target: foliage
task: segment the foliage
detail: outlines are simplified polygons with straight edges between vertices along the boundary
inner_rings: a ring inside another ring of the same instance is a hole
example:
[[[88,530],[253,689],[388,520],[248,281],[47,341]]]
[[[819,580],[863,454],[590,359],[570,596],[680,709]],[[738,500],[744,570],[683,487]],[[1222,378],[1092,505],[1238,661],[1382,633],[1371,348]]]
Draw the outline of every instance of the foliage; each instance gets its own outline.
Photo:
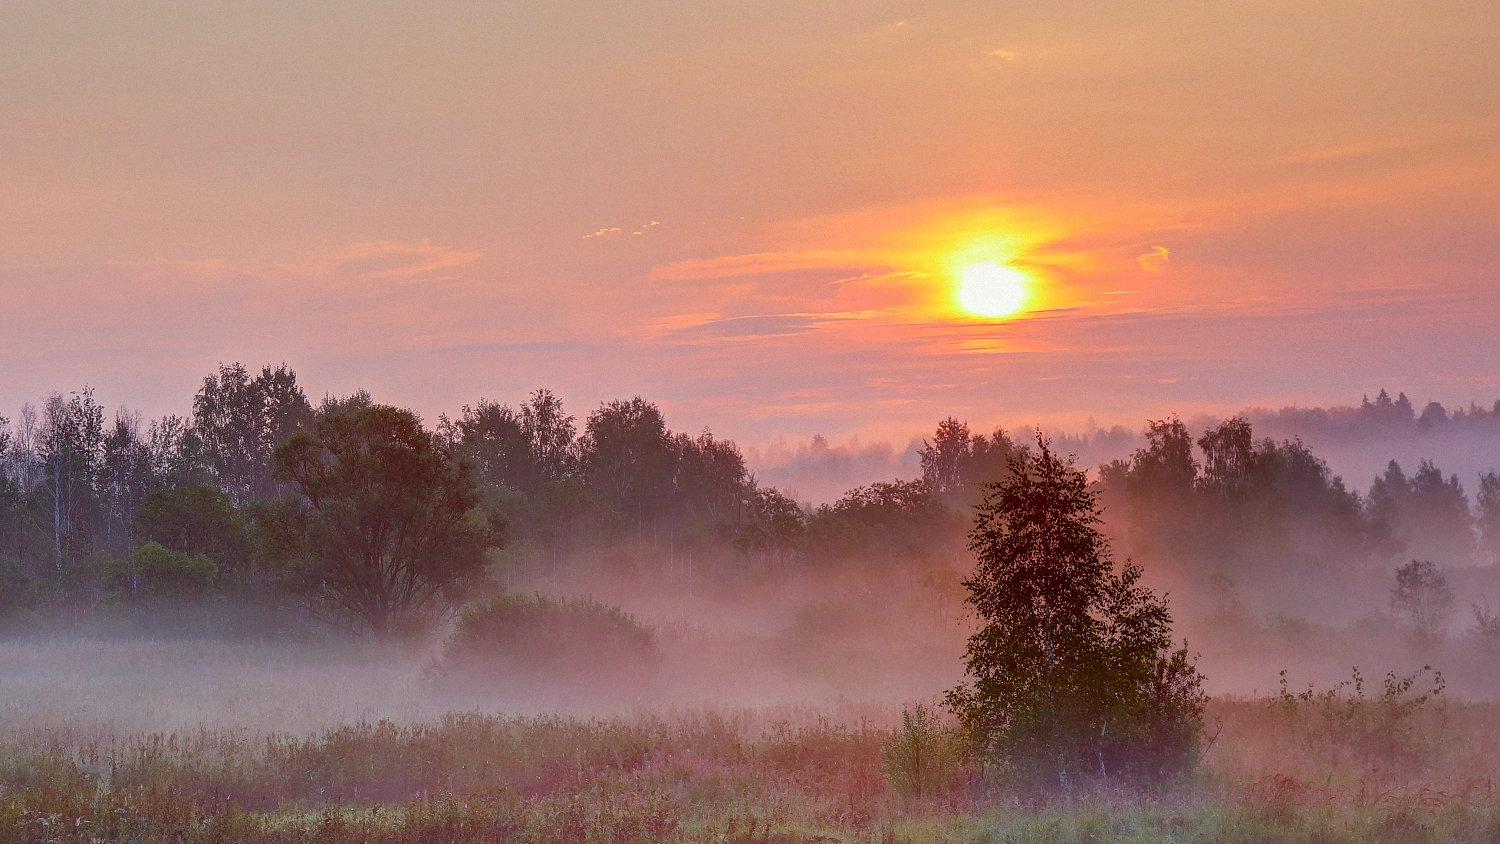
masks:
[[[191,555],[205,555],[230,568],[247,564],[251,551],[251,543],[244,520],[227,495],[215,487],[203,484],[189,484],[153,493],[135,512],[131,525],[131,533],[139,539],[156,542],[166,548]]]
[[[923,479],[928,490],[942,497],[950,505],[966,508],[977,502],[981,484],[1001,480],[1007,470],[1007,462],[1017,448],[1003,429],[997,428],[990,437],[980,434],[972,434],[967,424],[950,417],[940,422],[931,442],[924,440],[920,456]]]
[[[213,589],[219,574],[218,566],[207,556],[189,554],[168,549],[155,542],[148,542],[131,552],[124,560],[114,561],[110,568],[106,586],[108,593],[124,600],[132,600],[140,598],[175,599],[202,597]]]
[[[773,568],[783,568],[794,558],[807,532],[809,518],[799,504],[774,488],[756,489],[747,508],[748,518],[737,526],[731,540],[732,547],[741,554],[758,555],[770,562]]]
[[[958,731],[942,723],[924,704],[919,703],[902,711],[902,725],[881,746],[881,757],[887,782],[896,793],[904,797],[918,800],[944,795],[953,787],[962,771],[965,750],[961,736]]]
[[[613,689],[639,690],[653,680],[657,662],[653,632],[618,608],[587,599],[552,599],[539,595],[532,597],[501,595],[462,612],[431,675],[448,686],[460,684],[503,690],[520,680],[533,686],[538,680],[573,691],[600,692]]]
[[[1424,692],[1417,691],[1417,681],[1432,670],[1429,665],[1404,678],[1388,671],[1379,696],[1367,697],[1364,692],[1364,680],[1358,668],[1352,669],[1351,679],[1319,692],[1312,685],[1296,694],[1289,692],[1285,671],[1281,671],[1280,692],[1276,701],[1295,736],[1306,745],[1307,752],[1330,760],[1347,759],[1364,768],[1385,769],[1416,766],[1421,760],[1417,727],[1424,710],[1442,698],[1445,686],[1441,673],[1433,673],[1430,687]]]
[[[37,583],[24,572],[14,559],[0,555],[0,631],[10,632],[16,624],[30,615],[37,602]]]
[[[988,486],[969,540],[979,564],[964,586],[983,627],[970,638],[965,663],[971,682],[949,692],[947,700],[981,752],[1010,776],[1024,781],[1060,783],[1093,776],[1162,777],[1190,770],[1196,762],[1203,704],[1201,680],[1184,650],[1171,651],[1170,617],[1165,603],[1139,584],[1141,569],[1128,563],[1114,574],[1107,541],[1095,528],[1100,520],[1097,496],[1082,473],[1058,458],[1038,435],[1039,452],[1013,455],[1007,479]]]
[[[307,429],[313,423],[313,410],[296,380],[296,374],[284,364],[274,369],[268,365],[254,378],[242,364],[221,365],[217,374],[206,377],[193,401],[193,435],[222,489],[237,506],[279,494],[276,484],[274,450],[278,445],[297,432]]]
[[[1471,604],[1474,622],[1468,632],[1471,637],[1479,643],[1481,647],[1492,654],[1500,647],[1500,616],[1493,612],[1487,602]]]
[[[1394,459],[1383,475],[1375,479],[1369,494],[1369,507],[1373,516],[1389,526],[1393,533],[1414,556],[1430,557],[1453,562],[1469,562],[1476,549],[1473,518],[1466,495],[1456,475],[1445,477],[1431,461],[1421,460],[1416,473],[1409,478]]]
[[[1420,642],[1432,642],[1441,638],[1448,619],[1451,614],[1455,599],[1446,577],[1432,561],[1413,560],[1396,571],[1396,585],[1391,591],[1391,606],[1394,612],[1407,619]]]
[[[313,432],[297,434],[275,451],[280,476],[295,485],[306,501],[302,585],[336,620],[383,634],[422,627],[462,600],[464,588],[482,573],[486,551],[504,544],[504,526],[476,511],[480,496],[469,465],[441,448],[410,411],[378,405],[322,417]]]
[[[868,561],[887,562],[939,557],[945,558],[956,549],[954,541],[963,517],[946,506],[940,497],[933,494],[924,480],[898,481],[880,482],[852,489],[834,504],[819,507],[808,522],[806,534],[807,553],[819,559],[860,559]]]
[[[1476,501],[1478,512],[1475,522],[1479,532],[1479,546],[1481,553],[1481,560],[1489,563],[1500,564],[1500,472],[1491,471],[1481,475]]]
[[[1237,417],[1205,431],[1196,441],[1203,462],[1195,457],[1193,436],[1179,418],[1151,421],[1145,433],[1148,444],[1127,459],[1101,467],[1101,495],[1112,516],[1110,530],[1135,553],[1149,556],[1155,563],[1206,583],[1214,576],[1232,576],[1257,588],[1273,587],[1290,574],[1345,576],[1390,558],[1402,545],[1392,537],[1390,519],[1355,493],[1300,441],[1255,440],[1249,421]]]

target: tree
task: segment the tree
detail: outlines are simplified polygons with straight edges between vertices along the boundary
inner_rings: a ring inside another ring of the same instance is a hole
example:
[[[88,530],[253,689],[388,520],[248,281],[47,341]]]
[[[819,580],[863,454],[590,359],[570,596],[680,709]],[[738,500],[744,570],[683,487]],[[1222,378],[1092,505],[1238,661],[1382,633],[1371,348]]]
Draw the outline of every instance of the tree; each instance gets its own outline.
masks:
[[[1492,563],[1500,564],[1500,474],[1492,471],[1481,476],[1479,490],[1476,502],[1478,511],[1476,521],[1482,558]]]
[[[807,528],[807,515],[794,500],[774,488],[760,488],[753,493],[748,508],[749,519],[735,531],[730,545],[744,555],[754,553],[766,557],[774,569],[783,569],[792,557]]]
[[[967,425],[952,416],[940,422],[931,444],[924,440],[920,456],[923,479],[931,491],[941,494],[960,493],[966,491],[969,484],[965,465],[972,454],[972,446],[970,430]]]
[[[635,520],[639,530],[645,520],[654,518],[670,499],[675,471],[676,454],[662,414],[656,405],[637,397],[628,401],[616,400],[602,406],[590,415],[580,446],[583,473],[587,484],[604,497],[605,501],[619,512]]]
[[[1416,473],[1408,479],[1397,461],[1391,461],[1384,475],[1374,480],[1368,497],[1372,516],[1387,525],[1395,536],[1405,543],[1406,549],[1411,555],[1461,563],[1468,562],[1476,550],[1474,522],[1465,493],[1456,475],[1447,477],[1430,461],[1422,459]]]
[[[192,555],[168,549],[155,542],[149,542],[136,549],[124,560],[113,566],[106,584],[109,593],[124,599],[148,598],[173,599],[202,597],[212,589],[218,577],[218,568],[212,560],[202,555]]]
[[[561,400],[545,388],[534,391],[529,401],[521,406],[519,417],[523,433],[529,444],[534,475],[540,483],[555,483],[563,481],[573,470],[577,458],[575,444],[576,429],[574,417],[565,413]]]
[[[978,484],[996,481],[1003,477],[1009,457],[1016,447],[1004,430],[997,428],[990,437],[972,434],[966,423],[950,417],[940,423],[930,444],[924,440],[920,456],[923,479],[929,491],[941,497],[950,505],[966,509],[977,501]]]
[[[158,543],[167,549],[192,556],[205,555],[226,569],[232,571],[246,564],[251,552],[250,540],[242,517],[227,496],[214,486],[195,484],[155,492],[136,510],[130,532],[141,541]]]
[[[40,432],[41,482],[49,508],[55,567],[60,569],[65,562],[86,557],[92,538],[89,524],[97,514],[98,493],[104,438],[103,408],[94,400],[92,389],[87,387],[65,399],[57,392],[49,396],[44,406]]]
[[[458,419],[453,422],[443,417],[439,424],[439,435],[456,453],[472,461],[484,483],[525,492],[533,486],[535,474],[530,445],[518,414],[508,406],[481,399],[476,406],[464,405]]]
[[[137,508],[157,486],[149,442],[140,436],[140,415],[121,410],[116,415],[115,422],[103,442],[100,477],[100,484],[105,510],[105,547],[113,552],[119,550],[126,538],[126,530]]]
[[[983,627],[969,639],[965,662],[969,681],[947,693],[947,699],[980,753],[1019,781],[1067,783],[1072,779],[1094,776],[1158,777],[1184,772],[1196,762],[1204,701],[1200,678],[1184,647],[1173,652],[1167,603],[1140,585],[1141,569],[1128,562],[1115,574],[1107,541],[1099,532],[1100,508],[1085,475],[1057,457],[1039,434],[1039,453],[1021,452],[1011,458],[1007,479],[987,485],[969,541],[979,563],[964,585]]]
[[[276,368],[266,366],[253,378],[243,364],[220,365],[217,375],[207,376],[193,402],[193,430],[222,488],[238,506],[276,495],[273,452],[277,444],[311,424],[314,416],[311,406],[296,381],[296,374],[284,364]]]
[[[323,416],[312,433],[297,433],[276,450],[278,477],[293,484],[305,500],[305,554],[302,584],[333,619],[383,635],[422,627],[461,602],[465,587],[482,573],[488,550],[504,544],[504,524],[477,511],[480,496],[470,463],[453,458],[409,410],[373,405]]]
[[[1432,561],[1413,560],[1396,571],[1396,585],[1391,592],[1391,606],[1393,611],[1408,620],[1419,643],[1426,644],[1435,642],[1441,638],[1454,604],[1455,598],[1445,576]]]
[[[743,456],[733,441],[715,439],[706,428],[696,439],[681,433],[672,438],[677,471],[673,480],[674,502],[679,510],[685,510],[690,514],[701,513],[711,521],[725,523],[738,516],[755,495],[755,483],[746,468]]]
[[[1221,423],[1217,428],[1205,432],[1197,442],[1206,457],[1200,482],[1204,487],[1225,497],[1236,497],[1244,494],[1257,461],[1251,423],[1241,416]]]

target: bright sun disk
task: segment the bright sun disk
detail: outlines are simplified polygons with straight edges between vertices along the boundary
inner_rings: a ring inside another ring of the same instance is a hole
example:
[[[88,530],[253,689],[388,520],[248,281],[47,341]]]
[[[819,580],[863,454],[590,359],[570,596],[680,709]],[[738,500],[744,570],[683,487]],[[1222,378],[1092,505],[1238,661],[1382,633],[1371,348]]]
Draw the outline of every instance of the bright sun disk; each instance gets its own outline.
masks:
[[[1026,293],[1026,277],[1015,269],[989,262],[968,265],[961,273],[957,294],[958,303],[968,312],[982,317],[1003,317],[1012,315],[1021,309]]]

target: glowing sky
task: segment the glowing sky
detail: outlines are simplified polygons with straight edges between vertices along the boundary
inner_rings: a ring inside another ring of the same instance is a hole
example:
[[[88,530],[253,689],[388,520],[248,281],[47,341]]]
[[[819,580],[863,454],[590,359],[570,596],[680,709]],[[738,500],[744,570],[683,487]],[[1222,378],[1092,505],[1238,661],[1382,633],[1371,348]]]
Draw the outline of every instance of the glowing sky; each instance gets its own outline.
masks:
[[[601,399],[641,394],[663,403],[676,428],[711,427],[748,443],[820,433],[904,437],[952,412],[978,423],[1119,421],[1134,425],[1150,414],[1293,403],[1346,403],[1383,386],[1451,404],[1500,397],[1500,22],[1487,2],[1100,3],[1086,2],[210,3],[10,3],[0,23],[0,412],[90,382],[107,404],[182,413],[198,379],[220,361],[290,362],[314,395],[363,388],[432,416],[483,396],[510,401],[549,385],[579,414]],[[964,265],[988,261],[1019,269],[1033,280],[1023,316],[997,322],[956,310],[952,288]]]

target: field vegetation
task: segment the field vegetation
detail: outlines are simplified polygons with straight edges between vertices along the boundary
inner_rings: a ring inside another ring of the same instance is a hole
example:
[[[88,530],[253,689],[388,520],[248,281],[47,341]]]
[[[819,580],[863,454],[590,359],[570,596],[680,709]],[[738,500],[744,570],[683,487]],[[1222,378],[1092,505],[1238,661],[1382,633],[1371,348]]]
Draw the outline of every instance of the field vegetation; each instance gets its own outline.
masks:
[[[111,425],[87,388],[0,423],[0,842],[295,842],[1500,841],[1500,810],[1491,783],[1500,746],[1495,659],[1500,633],[1486,590],[1500,591],[1500,476],[1480,475],[1473,507],[1460,480],[1423,461],[1410,476],[1395,461],[1363,492],[1351,489],[1299,440],[1256,439],[1247,418],[1215,422],[1196,437],[1177,418],[1149,422],[1141,449],[1100,467],[1079,467],[1039,434],[1028,442],[945,419],[920,451],[922,477],[869,483],[817,507],[757,481],[734,442],[670,431],[659,408],[641,398],[603,403],[580,424],[544,389],[514,408],[484,400],[431,424],[362,393],[309,402],[289,368],[226,366],[204,380],[188,416],[146,422],[121,409]],[[1383,394],[1340,418],[1381,425],[1412,410]],[[1500,418],[1500,406],[1463,415],[1480,428]]]
[[[1377,695],[1349,686],[1314,693],[1211,702],[1207,710],[1213,741],[1193,778],[1141,787],[1100,780],[1067,791],[1018,789],[993,778],[953,740],[953,726],[927,708],[830,707],[834,721],[809,708],[709,710],[589,719],[452,713],[427,723],[354,722],[302,736],[228,729],[122,734],[91,729],[10,725],[0,749],[0,830],[12,841],[248,841],[253,842],[634,841],[1492,841],[1500,829],[1500,800],[1493,792],[1492,768],[1500,746],[1497,704],[1449,702],[1393,677]]]

